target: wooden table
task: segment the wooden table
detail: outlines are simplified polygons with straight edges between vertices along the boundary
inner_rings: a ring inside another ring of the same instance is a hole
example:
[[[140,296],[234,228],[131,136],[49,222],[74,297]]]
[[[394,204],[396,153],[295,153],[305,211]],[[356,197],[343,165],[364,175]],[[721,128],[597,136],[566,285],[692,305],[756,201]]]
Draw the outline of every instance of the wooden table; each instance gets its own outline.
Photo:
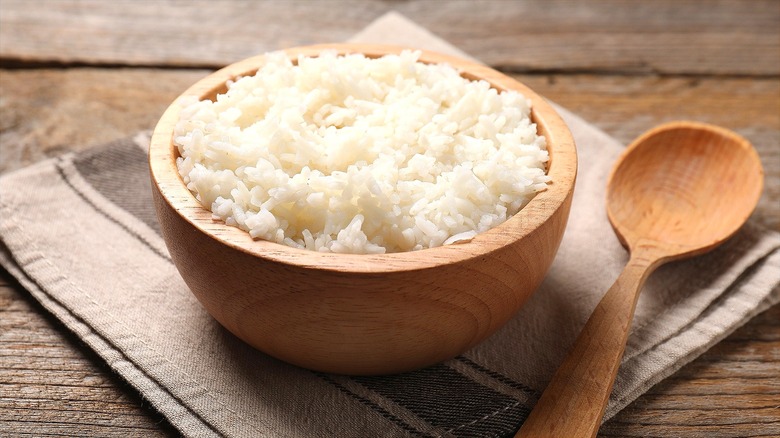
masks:
[[[766,172],[766,189],[753,219],[773,229],[780,229],[780,2],[765,0],[733,1],[488,1],[326,1],[256,2],[240,1],[55,1],[1,0],[0,11],[0,173],[16,169],[39,160],[151,129],[167,104],[186,87],[212,69],[250,55],[287,46],[344,40],[386,11],[394,9],[493,66],[516,77],[550,99],[569,108],[625,143],[655,124],[676,119],[691,119],[718,124],[738,131],[752,141],[760,153]],[[170,436],[177,432],[94,354],[37,303],[5,272],[0,270],[0,435]],[[601,428],[601,436],[780,436],[780,307],[774,306],[645,394]]]

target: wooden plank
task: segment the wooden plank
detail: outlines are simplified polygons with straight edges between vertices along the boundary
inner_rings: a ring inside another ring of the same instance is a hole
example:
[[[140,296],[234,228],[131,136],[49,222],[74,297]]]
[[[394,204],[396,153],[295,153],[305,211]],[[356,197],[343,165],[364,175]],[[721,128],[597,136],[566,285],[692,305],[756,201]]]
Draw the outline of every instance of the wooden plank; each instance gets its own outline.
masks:
[[[153,437],[176,436],[173,427],[103,362],[17,285],[5,271],[0,270],[0,432],[4,436],[144,436]]]
[[[780,306],[775,306],[750,321],[725,340],[673,375],[652,388],[603,426],[599,436],[606,437],[618,436],[697,437],[780,436],[780,387],[777,381],[778,370],[780,366],[780,340],[774,337],[780,334]],[[742,354],[763,357],[761,361],[750,362],[748,367],[740,366]],[[773,338],[769,340],[755,340],[749,335],[759,330]]]
[[[765,187],[754,217],[765,226],[780,231],[780,150],[777,146],[780,142],[780,80],[774,79],[759,80],[748,78],[669,78],[652,76],[536,75],[522,75],[517,78],[553,101],[581,116],[626,145],[641,133],[663,122],[685,119],[716,124],[736,131],[751,141],[759,153],[765,173]]]
[[[0,101],[0,142],[3,158],[0,162],[0,172],[6,171],[70,151],[79,150],[128,136],[139,131],[152,129],[165,108],[192,83],[209,73],[209,71],[185,71],[169,72],[144,69],[113,70],[71,69],[67,70],[9,70],[0,72],[0,87],[3,91],[3,97]]]
[[[780,4],[771,0],[675,1],[636,2],[628,0],[561,1],[530,0],[520,1],[456,1],[412,0],[402,2],[342,0],[312,1],[268,1],[249,2],[238,0],[179,2],[175,1],[25,0],[3,0],[0,4],[0,60],[5,66],[54,63],[100,65],[218,67],[268,50],[307,44],[343,41],[383,13],[394,9],[487,63],[513,72],[609,72],[674,74],[757,75],[768,76],[780,74]]]
[[[159,116],[170,102],[189,85],[209,72],[205,70],[103,69],[80,68],[60,70],[4,70],[0,74],[4,98],[0,102],[0,140],[4,158],[0,162],[0,172],[23,166],[47,157],[132,135],[140,130],[153,128]],[[780,138],[780,80],[743,78],[671,78],[652,76],[599,75],[556,75],[515,75],[518,79],[549,99],[573,111],[626,144],[642,132],[659,123],[677,119],[689,119],[713,123],[735,130],[752,141],[759,152],[766,174],[765,189],[755,215],[758,222],[780,231]]]

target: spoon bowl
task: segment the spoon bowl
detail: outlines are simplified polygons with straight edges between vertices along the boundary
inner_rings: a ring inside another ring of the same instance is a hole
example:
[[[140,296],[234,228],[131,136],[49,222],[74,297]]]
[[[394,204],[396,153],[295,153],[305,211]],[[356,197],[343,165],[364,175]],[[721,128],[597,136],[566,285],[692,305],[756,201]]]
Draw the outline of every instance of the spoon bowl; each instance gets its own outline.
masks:
[[[607,187],[607,211],[610,222],[621,242],[630,252],[629,263],[596,307],[569,353],[518,433],[519,437],[551,436],[592,437],[596,435],[622,358],[640,290],[649,274],[663,263],[704,253],[713,249],[733,235],[744,223],[755,208],[763,187],[763,171],[758,155],[749,142],[731,131],[712,125],[690,122],[672,122],[648,131],[628,146],[613,168]]]
[[[689,122],[676,122],[660,126],[644,134],[628,147],[612,171],[607,188],[607,211],[609,219],[623,245],[628,247],[642,239],[653,240],[670,252],[669,257],[691,256],[709,251],[735,233],[748,218],[758,201],[762,190],[763,174],[758,154],[747,140],[731,131],[716,126]]]

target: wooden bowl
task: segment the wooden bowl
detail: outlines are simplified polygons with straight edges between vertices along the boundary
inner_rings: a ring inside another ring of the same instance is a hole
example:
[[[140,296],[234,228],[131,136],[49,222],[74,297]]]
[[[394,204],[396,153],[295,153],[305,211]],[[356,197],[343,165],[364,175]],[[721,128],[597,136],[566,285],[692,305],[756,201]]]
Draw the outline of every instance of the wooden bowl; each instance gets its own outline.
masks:
[[[520,83],[483,65],[440,54],[422,51],[422,63],[449,63],[470,79],[484,79],[500,90],[515,89],[532,101],[532,118],[546,139],[551,158],[548,173],[553,180],[548,189],[536,195],[527,206],[504,223],[475,237],[469,242],[409,252],[372,255],[320,253],[252,239],[248,233],[212,219],[211,212],[201,206],[185,186],[176,168],[177,149],[172,143],[172,135],[181,107],[175,102],[164,113],[153,134],[149,155],[155,206],[169,252],[183,279],[208,312],[232,333],[259,350],[293,364],[320,371],[347,374],[386,374],[416,369],[454,357],[486,338],[510,319],[540,284],[557,252],[569,214],[577,166],[575,146],[566,124],[545,100]],[[197,82],[182,95],[208,99],[226,91],[226,80],[255,73],[265,58],[259,55],[228,66]],[[300,54],[316,56],[324,49],[376,57],[400,52],[402,48],[368,45],[320,45],[286,50],[294,58]]]

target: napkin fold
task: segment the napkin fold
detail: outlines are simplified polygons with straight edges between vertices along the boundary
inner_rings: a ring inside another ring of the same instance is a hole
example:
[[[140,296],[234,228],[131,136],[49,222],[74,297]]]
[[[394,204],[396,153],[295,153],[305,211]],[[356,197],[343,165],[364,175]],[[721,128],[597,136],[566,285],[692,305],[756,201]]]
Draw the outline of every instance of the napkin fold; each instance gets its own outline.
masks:
[[[147,134],[42,162],[0,177],[0,262],[28,291],[132,385],[186,436],[346,436],[508,436],[518,429],[602,295],[617,277],[628,257],[608,224],[604,205],[606,176],[623,145],[563,108],[558,109],[574,135],[580,158],[578,179],[568,227],[556,259],[544,283],[514,319],[486,341],[455,359],[414,372],[390,376],[358,377],[323,374],[291,366],[252,349],[219,326],[198,303],[178,275],[160,235],[153,208],[146,156]],[[738,234],[710,254],[664,266],[650,277],[640,298],[625,355],[605,416],[612,416],[653,385],[683,366],[761,311],[780,301],[780,235],[748,223]],[[389,13],[370,25],[352,41],[413,46],[463,56],[467,56],[397,13]]]

